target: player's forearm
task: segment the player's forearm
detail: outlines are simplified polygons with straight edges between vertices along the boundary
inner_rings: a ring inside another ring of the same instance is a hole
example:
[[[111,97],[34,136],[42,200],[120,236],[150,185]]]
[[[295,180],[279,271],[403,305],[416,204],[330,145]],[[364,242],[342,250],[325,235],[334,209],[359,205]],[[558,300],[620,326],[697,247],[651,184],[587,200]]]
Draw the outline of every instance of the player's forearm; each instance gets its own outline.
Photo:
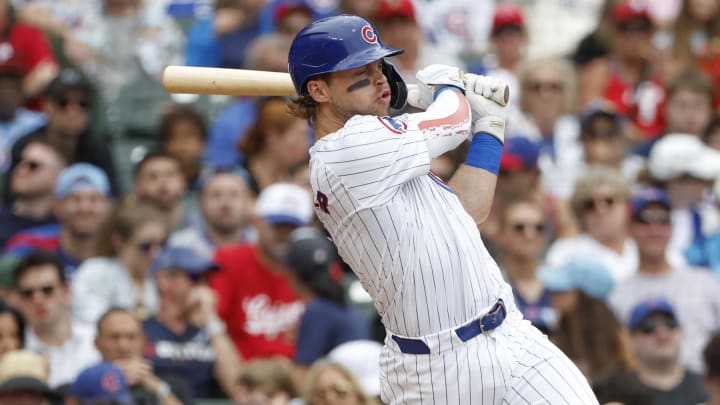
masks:
[[[457,170],[449,182],[449,186],[454,190],[466,210],[478,225],[484,222],[487,218],[490,212],[497,180],[497,175],[487,170],[463,164]]]
[[[413,114],[413,118],[416,122],[418,127],[425,137],[428,150],[432,158],[439,156],[450,150],[454,149],[462,143],[468,137],[470,128],[470,110],[467,100],[460,90],[452,88],[445,88],[437,92],[435,101],[424,112]]]

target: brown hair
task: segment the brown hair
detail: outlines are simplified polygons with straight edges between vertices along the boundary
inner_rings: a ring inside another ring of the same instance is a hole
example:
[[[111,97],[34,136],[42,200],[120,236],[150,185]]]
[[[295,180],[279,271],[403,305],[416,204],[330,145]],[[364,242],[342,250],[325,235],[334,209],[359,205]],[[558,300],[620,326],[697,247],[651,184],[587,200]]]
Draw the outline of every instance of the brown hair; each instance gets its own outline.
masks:
[[[616,372],[628,369],[633,365],[627,340],[622,336],[628,336],[626,331],[605,303],[578,290],[578,302],[574,311],[568,315],[562,317],[553,335],[553,341],[573,362],[582,364],[585,376],[592,382],[598,381]]]
[[[174,105],[167,113],[162,116],[158,129],[159,141],[162,146],[170,137],[176,124],[183,121],[187,121],[197,128],[201,135],[203,141],[205,141],[207,137],[207,127],[204,116],[190,106],[178,105]]]
[[[529,87],[532,82],[532,78],[537,70],[544,67],[549,67],[558,72],[563,82],[564,87],[563,91],[565,100],[564,105],[564,113],[570,112],[574,109],[575,91],[575,73],[573,68],[570,63],[561,58],[547,57],[527,61],[522,64],[520,68],[519,77],[521,88],[521,94],[525,94],[529,91]],[[520,107],[523,111],[527,111],[527,97],[521,97],[520,103]]]
[[[305,379],[303,390],[303,398],[306,405],[316,405],[317,403],[314,397],[314,387],[319,376],[322,372],[328,369],[335,369],[347,379],[351,385],[361,405],[373,405],[374,403],[363,390],[356,378],[347,368],[339,364],[325,360],[317,360],[310,368]]]
[[[270,358],[254,360],[248,363],[239,378],[237,383],[251,390],[261,390],[273,394],[279,392],[287,393],[290,398],[297,397],[297,390],[293,382],[291,372],[292,366],[290,362],[280,358]]]
[[[289,101],[289,110],[292,115],[299,118],[309,120],[311,123],[317,112],[317,104],[307,92]],[[330,82],[330,73],[314,76],[305,81],[314,80],[322,80],[328,83]],[[306,86],[305,82],[302,86]]]
[[[583,220],[585,212],[585,203],[592,197],[594,189],[601,184],[605,184],[611,186],[616,194],[623,199],[629,199],[631,194],[630,186],[621,172],[616,169],[606,166],[591,166],[584,175],[577,180],[573,193],[570,199],[571,208],[576,219],[581,226],[584,227]]]
[[[280,97],[268,97],[260,100],[258,104],[256,121],[246,132],[244,136],[239,143],[238,148],[246,157],[250,158],[263,150],[265,146],[265,140],[269,131],[273,131],[281,133],[287,130],[297,118],[291,114],[285,99]]]
[[[701,28],[709,40],[715,36],[720,35],[720,19],[717,15],[711,19],[702,27],[698,27],[696,22],[690,12],[690,1],[684,0],[679,14],[672,28],[674,38],[673,45],[673,54],[677,60],[684,61],[691,61],[693,66],[696,57],[691,46],[691,37],[697,28]]]
[[[164,213],[148,203],[144,203],[131,199],[126,199],[125,201],[117,205],[102,226],[99,233],[96,249],[96,256],[112,257],[116,255],[117,251],[112,242],[113,236],[119,236],[122,240],[126,240],[130,239],[140,226],[149,223],[161,223],[169,233],[169,226]]]
[[[710,77],[703,72],[693,68],[690,68],[683,71],[675,77],[668,87],[668,99],[672,98],[676,94],[681,91],[686,90],[704,95],[707,99],[710,106],[712,108],[714,96],[713,88],[713,83]]]

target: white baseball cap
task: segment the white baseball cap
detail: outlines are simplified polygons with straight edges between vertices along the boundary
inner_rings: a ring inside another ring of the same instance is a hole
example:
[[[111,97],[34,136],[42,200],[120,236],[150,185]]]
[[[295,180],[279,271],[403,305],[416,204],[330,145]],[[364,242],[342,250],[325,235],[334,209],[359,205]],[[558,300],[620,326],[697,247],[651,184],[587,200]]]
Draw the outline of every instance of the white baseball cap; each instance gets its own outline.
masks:
[[[382,348],[382,344],[375,341],[367,340],[356,340],[344,343],[334,348],[326,357],[331,361],[340,364],[349,370],[357,379],[366,394],[370,396],[375,397],[380,395],[380,370],[379,361]]]
[[[311,223],[313,212],[313,203],[311,195],[306,189],[294,184],[288,183],[276,183],[267,187],[260,193],[255,206],[255,211],[257,215],[274,225],[279,224],[290,224],[298,226],[305,226]]]
[[[675,133],[663,136],[652,148],[648,161],[648,168],[652,177],[657,180],[664,181],[679,177],[683,175],[689,175],[696,178],[711,181],[720,176],[720,153],[704,144],[698,136],[687,134],[679,134]]]

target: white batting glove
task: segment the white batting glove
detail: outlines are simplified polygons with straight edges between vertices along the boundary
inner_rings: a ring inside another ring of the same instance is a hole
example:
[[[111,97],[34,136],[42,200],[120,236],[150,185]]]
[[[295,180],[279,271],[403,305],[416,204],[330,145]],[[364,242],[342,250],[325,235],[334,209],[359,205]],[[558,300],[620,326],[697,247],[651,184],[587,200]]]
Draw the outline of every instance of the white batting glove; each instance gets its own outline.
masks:
[[[472,74],[465,74],[466,90],[466,97],[470,105],[472,113],[472,122],[471,131],[473,135],[481,132],[488,133],[494,136],[503,143],[508,110],[507,105],[503,106],[492,100],[496,92],[503,91],[508,86],[503,82],[491,77]]]
[[[418,71],[416,75],[417,83],[417,88],[408,90],[407,102],[411,105],[418,108],[425,109],[432,103],[435,92],[440,88],[448,85],[457,87],[461,89],[465,88],[461,70],[457,67],[437,64],[432,64]]]

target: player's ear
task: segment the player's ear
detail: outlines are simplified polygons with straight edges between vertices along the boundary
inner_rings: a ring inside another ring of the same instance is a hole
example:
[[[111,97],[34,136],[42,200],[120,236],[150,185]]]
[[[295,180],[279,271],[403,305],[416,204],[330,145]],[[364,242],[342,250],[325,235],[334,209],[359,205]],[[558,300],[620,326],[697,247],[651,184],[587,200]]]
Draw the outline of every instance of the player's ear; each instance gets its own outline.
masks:
[[[326,82],[322,80],[309,80],[306,86],[309,94],[315,102],[330,102],[330,94],[329,89]]]

